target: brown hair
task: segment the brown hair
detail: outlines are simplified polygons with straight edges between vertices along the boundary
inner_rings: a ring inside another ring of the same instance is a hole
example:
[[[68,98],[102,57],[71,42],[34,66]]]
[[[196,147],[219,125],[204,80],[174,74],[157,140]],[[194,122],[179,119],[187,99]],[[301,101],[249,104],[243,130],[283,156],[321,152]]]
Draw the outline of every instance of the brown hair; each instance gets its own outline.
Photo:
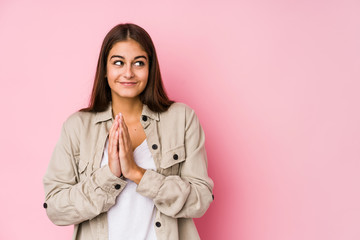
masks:
[[[133,39],[143,47],[149,58],[149,73],[147,85],[140,95],[140,99],[142,103],[147,105],[152,111],[159,112],[163,112],[167,110],[173,102],[168,97],[163,86],[159,65],[154,45],[148,33],[144,29],[139,26],[134,24],[127,23],[125,24],[120,24],[113,27],[105,37],[103,41],[98,60],[94,83],[89,104],[89,107],[79,110],[85,112],[101,112],[106,110],[111,100],[111,91],[106,76],[106,66],[108,55],[114,44],[120,41],[124,41],[129,39]]]

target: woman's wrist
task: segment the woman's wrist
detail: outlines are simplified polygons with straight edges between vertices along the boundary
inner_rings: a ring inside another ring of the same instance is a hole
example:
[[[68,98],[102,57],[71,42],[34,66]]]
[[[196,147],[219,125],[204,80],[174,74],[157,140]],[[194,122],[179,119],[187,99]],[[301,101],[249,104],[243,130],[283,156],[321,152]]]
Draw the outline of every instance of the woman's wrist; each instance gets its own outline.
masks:
[[[132,171],[127,178],[132,181],[136,183],[137,184],[139,184],[146,170],[138,166],[137,167],[137,168]]]

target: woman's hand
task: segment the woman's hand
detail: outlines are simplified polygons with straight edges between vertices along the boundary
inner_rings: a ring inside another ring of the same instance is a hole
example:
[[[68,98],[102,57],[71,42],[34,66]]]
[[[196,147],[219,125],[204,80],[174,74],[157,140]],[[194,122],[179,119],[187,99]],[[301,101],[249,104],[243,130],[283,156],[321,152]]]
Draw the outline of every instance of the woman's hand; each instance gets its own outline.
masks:
[[[115,176],[120,177],[121,175],[121,169],[119,155],[119,144],[118,146],[119,140],[119,130],[118,132],[119,126],[119,116],[117,115],[110,130],[109,135],[108,156],[108,164],[111,171]]]
[[[139,183],[142,177],[145,172],[145,169],[143,169],[136,164],[134,160],[132,146],[131,138],[130,137],[127,126],[121,113],[120,112],[118,120],[119,130],[119,138],[118,136],[119,142],[119,154],[121,169],[122,172],[125,177],[131,180],[137,184]]]

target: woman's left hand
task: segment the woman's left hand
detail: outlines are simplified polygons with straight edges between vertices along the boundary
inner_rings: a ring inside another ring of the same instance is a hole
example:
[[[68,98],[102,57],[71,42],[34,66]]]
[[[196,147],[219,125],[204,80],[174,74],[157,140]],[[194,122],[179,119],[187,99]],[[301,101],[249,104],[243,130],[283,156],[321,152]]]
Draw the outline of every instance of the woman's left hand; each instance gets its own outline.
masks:
[[[127,178],[138,184],[140,181],[142,177],[145,172],[145,169],[143,169],[136,164],[134,160],[132,146],[131,138],[130,137],[127,126],[121,113],[120,112],[118,122],[119,120],[119,155],[122,174]]]

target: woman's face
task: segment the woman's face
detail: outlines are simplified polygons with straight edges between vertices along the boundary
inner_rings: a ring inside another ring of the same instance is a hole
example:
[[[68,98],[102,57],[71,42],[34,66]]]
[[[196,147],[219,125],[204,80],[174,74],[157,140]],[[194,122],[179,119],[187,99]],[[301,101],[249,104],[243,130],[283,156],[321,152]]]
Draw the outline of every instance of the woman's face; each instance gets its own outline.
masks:
[[[138,98],[141,92],[145,89],[148,79],[149,69],[148,56],[139,43],[131,39],[129,40],[123,41],[115,43],[109,53],[107,61],[107,71],[106,76],[110,87],[113,100],[116,98]]]

